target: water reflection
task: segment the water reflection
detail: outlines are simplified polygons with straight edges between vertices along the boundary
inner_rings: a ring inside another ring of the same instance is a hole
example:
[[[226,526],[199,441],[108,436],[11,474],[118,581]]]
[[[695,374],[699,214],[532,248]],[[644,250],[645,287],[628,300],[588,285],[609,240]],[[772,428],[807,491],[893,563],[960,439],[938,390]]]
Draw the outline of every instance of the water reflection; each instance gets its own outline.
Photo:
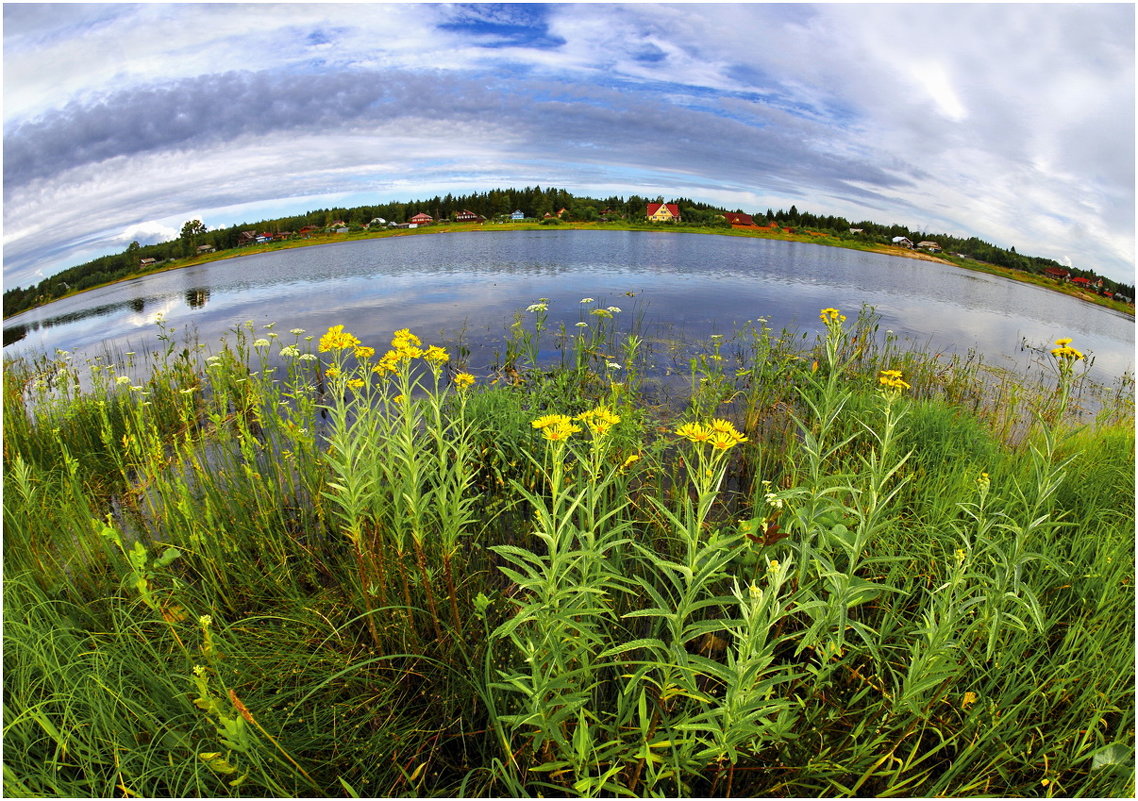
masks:
[[[864,303],[877,307],[885,327],[921,346],[949,353],[983,352],[990,361],[1022,365],[1024,342],[1040,348],[1060,336],[1072,336],[1082,351],[1094,354],[1096,379],[1107,382],[1133,368],[1133,319],[1044,289],[934,263],[790,242],[655,232],[542,231],[538,232],[439,234],[344,243],[247,256],[149,276],[76,296],[13,318],[5,327],[5,356],[58,349],[97,352],[105,345],[130,351],[153,343],[157,318],[176,328],[194,327],[203,342],[214,342],[245,320],[319,331],[341,322],[367,342],[384,342],[396,328],[409,327],[443,343],[461,337],[477,347],[473,358],[485,360],[502,340],[513,314],[542,296],[550,299],[551,324],[571,326],[580,319],[582,296],[625,308],[622,326],[636,323],[647,336],[705,337],[765,316],[773,327],[818,332],[817,309],[833,305],[852,312]]]

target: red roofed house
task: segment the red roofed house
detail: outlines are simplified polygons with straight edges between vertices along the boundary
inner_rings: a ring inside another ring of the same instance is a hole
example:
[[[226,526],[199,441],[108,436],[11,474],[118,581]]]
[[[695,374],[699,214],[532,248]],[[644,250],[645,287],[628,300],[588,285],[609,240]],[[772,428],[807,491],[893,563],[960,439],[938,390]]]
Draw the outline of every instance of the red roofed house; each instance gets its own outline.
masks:
[[[480,222],[484,220],[483,217],[467,210],[463,210],[454,214],[454,220],[457,222]]]
[[[1083,286],[1090,286],[1090,279],[1081,277],[1076,277],[1071,279],[1071,282]]]
[[[434,222],[432,217],[424,213],[418,213],[408,220],[409,224],[420,225],[426,225]]]
[[[750,215],[738,213],[730,213],[728,212],[723,215],[729,224],[734,225],[754,226],[754,221]]]
[[[1065,279],[1070,277],[1069,271],[1059,268],[1049,267],[1044,269],[1045,274],[1056,279]]]
[[[647,218],[652,221],[657,222],[662,222],[681,221],[681,215],[677,204],[649,203],[647,207]]]

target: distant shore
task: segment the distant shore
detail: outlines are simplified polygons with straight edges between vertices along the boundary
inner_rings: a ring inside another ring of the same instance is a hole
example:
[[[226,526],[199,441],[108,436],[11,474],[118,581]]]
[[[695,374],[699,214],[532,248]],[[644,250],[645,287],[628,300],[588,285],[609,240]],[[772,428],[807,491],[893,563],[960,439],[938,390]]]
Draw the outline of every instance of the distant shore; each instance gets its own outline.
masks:
[[[320,234],[309,238],[254,245],[169,261],[155,269],[142,271],[56,298],[51,303],[108,286],[163,272],[261,253],[369,239],[465,232],[485,232],[569,230],[623,230],[650,233],[683,233],[745,237],[796,242],[849,249],[938,263],[1007,278],[1071,296],[1134,317],[1134,305],[1112,300],[1045,277],[956,256],[934,255],[923,251],[865,241],[841,239],[824,234],[801,230],[791,231],[775,227],[733,226],[729,229],[677,225],[652,226],[623,223],[563,222],[553,227],[534,222],[507,223],[439,223],[415,229],[384,229],[377,231],[361,231],[344,234]],[[41,307],[37,306],[17,313],[14,317]]]

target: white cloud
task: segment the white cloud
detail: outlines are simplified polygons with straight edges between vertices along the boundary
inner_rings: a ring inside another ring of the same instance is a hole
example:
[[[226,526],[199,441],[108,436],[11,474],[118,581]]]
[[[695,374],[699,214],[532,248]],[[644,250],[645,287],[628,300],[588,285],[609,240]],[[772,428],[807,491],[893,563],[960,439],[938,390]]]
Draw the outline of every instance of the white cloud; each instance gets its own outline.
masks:
[[[120,244],[130,230],[157,236],[193,216],[228,225],[226,214],[317,198],[401,191],[403,198],[508,185],[607,186],[613,194],[676,192],[736,206],[796,205],[814,211],[943,229],[1132,279],[1134,260],[1134,8],[1097,5],[632,5],[454,6],[396,4],[172,5],[44,7],[5,6],[5,258],[8,277],[29,277],[46,249],[63,268],[67,254]]]

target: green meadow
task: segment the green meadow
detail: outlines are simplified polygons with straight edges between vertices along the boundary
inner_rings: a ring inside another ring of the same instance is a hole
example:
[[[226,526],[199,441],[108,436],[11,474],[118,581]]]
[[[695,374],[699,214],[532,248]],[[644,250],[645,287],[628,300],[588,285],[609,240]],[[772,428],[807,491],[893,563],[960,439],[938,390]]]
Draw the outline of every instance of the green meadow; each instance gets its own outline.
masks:
[[[4,793],[9,796],[511,796],[1134,796],[1134,383],[1092,388],[1078,344],[1060,338],[1030,379],[989,369],[976,358],[948,358],[902,349],[871,311],[821,310],[824,332],[813,341],[759,322],[686,346],[651,341],[617,308],[582,302],[580,324],[554,327],[541,300],[504,323],[502,341],[489,370],[471,371],[463,346],[446,350],[402,329],[387,342],[361,342],[349,331],[243,325],[212,349],[161,326],[149,353],[108,353],[81,364],[67,354],[4,363]],[[657,364],[670,347],[679,369],[662,379]]]

